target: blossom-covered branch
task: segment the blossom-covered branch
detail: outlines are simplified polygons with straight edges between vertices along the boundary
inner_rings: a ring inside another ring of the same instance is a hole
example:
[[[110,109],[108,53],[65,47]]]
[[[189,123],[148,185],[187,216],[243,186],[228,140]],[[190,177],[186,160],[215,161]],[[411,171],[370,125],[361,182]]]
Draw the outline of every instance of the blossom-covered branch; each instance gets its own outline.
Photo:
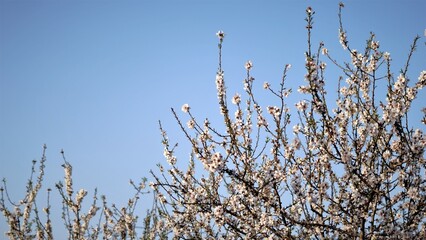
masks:
[[[306,10],[306,23],[308,48],[305,54],[305,84],[297,89],[304,98],[295,104],[296,110],[292,117],[287,97],[293,92],[285,87],[286,77],[291,65],[286,65],[278,88],[267,82],[263,83],[263,87],[279,99],[278,104],[261,106],[254,92],[255,79],[252,75],[253,63],[249,61],[245,63],[246,77],[244,81],[245,100],[238,93],[231,98],[232,105],[228,104],[225,76],[221,63],[225,33],[219,31],[219,64],[216,80],[217,96],[225,130],[220,132],[213,128],[208,120],[200,121],[193,117],[188,103],[182,106],[183,113],[190,118],[185,126],[183,118],[173,110],[173,114],[191,146],[190,162],[187,169],[179,169],[174,147],[170,146],[167,134],[161,126],[165,156],[170,166],[166,169],[160,164],[160,173],[153,173],[155,180],[151,185],[159,197],[162,204],[165,228],[172,230],[175,239],[384,239],[390,236],[403,239],[426,237],[426,207],[425,156],[426,138],[422,129],[413,129],[408,120],[410,108],[420,92],[426,85],[426,71],[422,71],[416,82],[410,81],[408,67],[419,37],[414,38],[404,70],[396,78],[390,70],[391,60],[390,54],[381,50],[375,35],[371,34],[362,52],[352,48],[342,21],[343,4],[339,4],[339,40],[350,61],[342,63],[334,59],[324,43],[320,43],[318,49],[314,50],[311,41],[314,11],[310,6]],[[325,87],[328,68],[326,62],[337,67],[343,73],[339,78],[336,99],[331,99]],[[386,96],[377,92],[378,84],[386,89]],[[290,119],[296,119],[296,123],[292,125]]]

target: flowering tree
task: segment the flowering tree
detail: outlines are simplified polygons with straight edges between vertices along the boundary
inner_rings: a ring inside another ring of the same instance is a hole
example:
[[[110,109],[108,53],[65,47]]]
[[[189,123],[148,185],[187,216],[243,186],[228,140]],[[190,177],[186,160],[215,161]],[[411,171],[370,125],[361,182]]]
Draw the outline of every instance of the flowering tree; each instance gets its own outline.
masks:
[[[190,161],[187,169],[180,169],[176,163],[175,146],[170,144],[166,133],[160,124],[163,140],[165,157],[170,167],[166,170],[160,165],[159,173],[152,173],[156,181],[151,184],[162,204],[163,223],[158,229],[171,229],[175,238],[192,239],[264,239],[386,239],[390,238],[405,239],[426,237],[426,207],[425,156],[426,138],[421,129],[413,129],[408,120],[408,112],[419,91],[426,85],[426,71],[422,71],[416,82],[410,81],[408,74],[408,66],[419,37],[414,38],[406,64],[397,76],[390,71],[391,54],[379,50],[379,43],[372,33],[363,51],[357,51],[351,48],[341,20],[342,3],[339,8],[339,38],[341,45],[352,61],[348,63],[338,63],[322,43],[314,50],[311,43],[311,37],[314,12],[309,6],[306,11],[307,40],[305,85],[299,87],[298,91],[305,99],[296,103],[295,124],[290,123],[291,116],[287,98],[291,91],[285,87],[286,75],[291,66],[286,64],[281,82],[276,89],[267,82],[262,86],[278,99],[279,105],[262,107],[253,91],[252,61],[245,64],[247,74],[244,82],[245,102],[238,93],[232,99],[232,105],[228,103],[224,72],[221,65],[222,49],[225,33],[218,31],[219,64],[216,76],[217,95],[224,126],[223,132],[212,126],[208,120],[200,121],[195,118],[188,104],[181,106],[187,117],[187,123],[172,109],[178,124],[192,147]],[[332,105],[325,89],[326,66],[322,59],[327,59],[342,71],[335,101]],[[387,86],[385,100],[376,90],[379,84]],[[202,164],[203,169],[197,168],[195,164]],[[421,120],[426,125],[426,117]]]
[[[77,240],[86,239],[152,239],[156,237],[164,240],[166,237],[165,233],[154,231],[158,221],[157,208],[157,203],[155,200],[152,207],[143,219],[143,223],[138,226],[138,217],[135,212],[137,204],[141,196],[147,193],[145,187],[146,179],[143,179],[139,184],[129,181],[135,191],[134,197],[129,198],[127,205],[120,207],[108,204],[105,195],[101,196],[102,204],[98,203],[97,190],[93,195],[91,203],[88,207],[83,204],[88,192],[83,189],[75,192],[73,183],[72,172],[72,166],[65,158],[64,152],[62,150],[64,174],[64,183],[60,182],[55,185],[62,199],[62,217],[66,231],[68,235],[67,239]],[[3,186],[0,187],[0,211],[4,216],[9,229],[5,234],[9,239],[54,239],[54,229],[51,215],[52,209],[50,202],[52,189],[47,188],[47,202],[40,211],[39,193],[42,189],[45,172],[46,155],[45,157],[46,146],[44,146],[42,157],[36,172],[37,161],[33,161],[32,171],[26,187],[25,197],[19,201],[12,201],[9,196],[5,178],[3,181]],[[83,209],[88,209],[87,212]]]

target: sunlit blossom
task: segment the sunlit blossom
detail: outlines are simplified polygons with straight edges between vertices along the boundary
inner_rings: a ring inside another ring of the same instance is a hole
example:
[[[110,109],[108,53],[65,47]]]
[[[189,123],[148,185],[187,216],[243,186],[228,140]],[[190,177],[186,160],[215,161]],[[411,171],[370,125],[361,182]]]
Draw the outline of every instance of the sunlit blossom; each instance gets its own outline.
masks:
[[[247,61],[245,64],[245,69],[248,70],[252,70],[250,69],[254,66],[253,65],[251,61]]]
[[[187,123],[187,127],[190,129],[193,129],[195,126],[195,121],[191,119],[191,121],[190,119]]]
[[[219,30],[216,34],[216,36],[220,39],[218,40],[223,40],[224,36],[225,38],[225,33],[221,30]]]
[[[419,77],[418,78],[419,86],[417,87],[422,88],[425,86],[426,86],[426,72],[425,70],[421,72]]]
[[[270,84],[268,82],[264,82],[263,87],[265,89],[269,89],[270,88]]]
[[[300,132],[301,126],[298,124],[297,124],[293,126],[293,132],[296,134]]]
[[[306,101],[302,100],[295,104],[296,108],[300,111],[303,111],[307,109],[307,105],[308,106]]]
[[[388,52],[384,52],[383,55],[384,59],[386,60],[390,60],[390,53]]]
[[[190,109],[189,105],[187,104],[183,104],[185,105],[182,105],[181,109],[184,113],[188,113]]]
[[[292,65],[290,64],[286,64],[285,66],[286,70],[287,70],[291,69]]]
[[[371,49],[376,50],[380,47],[378,46],[380,46],[378,41],[372,41],[371,44]]]
[[[239,104],[241,101],[241,95],[237,94],[236,93],[232,99],[232,103],[235,104]]]
[[[343,49],[347,49],[347,37],[345,32],[341,29],[339,29],[339,41],[343,48]]]

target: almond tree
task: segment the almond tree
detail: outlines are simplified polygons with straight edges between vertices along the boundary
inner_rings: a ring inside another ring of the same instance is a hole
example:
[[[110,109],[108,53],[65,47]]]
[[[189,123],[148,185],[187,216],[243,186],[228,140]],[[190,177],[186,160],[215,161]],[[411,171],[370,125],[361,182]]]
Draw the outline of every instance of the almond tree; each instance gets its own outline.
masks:
[[[130,182],[136,193],[130,198],[125,206],[119,207],[113,204],[111,206],[104,195],[100,196],[103,203],[99,204],[97,192],[95,189],[90,205],[84,204],[88,193],[84,188],[75,192],[73,183],[72,170],[72,166],[65,158],[64,152],[61,151],[64,163],[62,166],[64,169],[64,182],[57,182],[56,187],[62,200],[62,219],[68,236],[62,236],[61,239],[79,240],[84,239],[151,239],[155,238],[166,239],[165,232],[156,232],[158,219],[157,208],[157,201],[154,201],[152,207],[144,217],[142,223],[138,223],[138,217],[135,210],[141,197],[148,193],[145,189],[146,178],[137,184],[131,180]],[[46,156],[46,147],[44,144],[42,156],[37,170],[37,160],[33,161],[31,175],[27,183],[25,195],[20,201],[13,201],[9,196],[6,180],[3,178],[3,184],[0,188],[0,211],[4,217],[9,229],[4,235],[10,239],[17,239],[21,240],[32,239],[54,239],[54,224],[60,223],[59,219],[52,219],[52,207],[50,201],[52,193],[51,187],[47,189],[47,200],[46,204],[42,204],[43,208],[41,210],[39,196],[42,189],[45,172]]]
[[[225,33],[218,31],[219,64],[216,79],[217,94],[220,112],[223,117],[224,132],[210,125],[209,120],[199,121],[194,116],[189,105],[183,105],[182,110],[185,114],[186,121],[172,108],[172,113],[191,146],[191,158],[187,169],[179,169],[174,145],[170,144],[166,133],[160,125],[163,138],[164,154],[169,166],[166,170],[160,164],[158,173],[152,173],[156,181],[150,183],[161,203],[164,222],[158,230],[170,229],[175,239],[393,239],[420,239],[426,237],[425,136],[421,129],[411,127],[408,116],[412,102],[426,84],[426,71],[422,71],[416,82],[408,77],[408,67],[419,37],[415,38],[411,46],[406,64],[400,73],[394,74],[390,71],[391,58],[389,53],[381,51],[373,33],[362,52],[351,48],[342,22],[341,11],[343,7],[342,2],[339,6],[339,42],[352,61],[341,63],[334,59],[322,42],[317,49],[313,49],[311,39],[314,12],[309,6],[306,10],[306,23],[308,47],[305,56],[305,85],[299,87],[298,91],[305,99],[295,104],[296,110],[292,117],[287,99],[292,90],[285,87],[286,76],[291,65],[284,67],[282,80],[277,87],[265,82],[262,86],[279,100],[276,106],[261,106],[253,91],[255,82],[251,72],[253,65],[249,60],[245,65],[246,77],[244,82],[245,102],[239,94],[233,96],[231,105],[227,96],[224,71],[221,62]],[[326,79],[338,79],[327,75],[325,59],[341,70],[336,99],[330,99],[325,88]],[[387,95],[382,97],[376,89],[381,84]],[[290,123],[291,118],[297,119],[296,124]],[[426,117],[421,120],[426,125]]]

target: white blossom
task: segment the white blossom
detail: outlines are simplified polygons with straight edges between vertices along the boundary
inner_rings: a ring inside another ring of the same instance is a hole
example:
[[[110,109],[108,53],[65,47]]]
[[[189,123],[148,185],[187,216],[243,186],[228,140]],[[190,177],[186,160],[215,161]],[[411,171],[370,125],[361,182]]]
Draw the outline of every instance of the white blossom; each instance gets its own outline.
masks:
[[[270,84],[268,82],[264,82],[263,87],[265,89],[269,89],[270,88]]]
[[[239,104],[241,101],[241,95],[237,94],[236,93],[232,99],[232,103],[235,104]]]
[[[250,69],[254,66],[253,65],[251,61],[247,61],[245,64],[245,69],[248,70],[252,70]]]
[[[218,40],[223,40],[224,36],[225,38],[225,33],[221,30],[219,30],[216,34],[216,36],[220,39]]]
[[[189,105],[187,104],[183,104],[185,105],[182,105],[181,109],[184,113],[188,113],[190,109]]]

